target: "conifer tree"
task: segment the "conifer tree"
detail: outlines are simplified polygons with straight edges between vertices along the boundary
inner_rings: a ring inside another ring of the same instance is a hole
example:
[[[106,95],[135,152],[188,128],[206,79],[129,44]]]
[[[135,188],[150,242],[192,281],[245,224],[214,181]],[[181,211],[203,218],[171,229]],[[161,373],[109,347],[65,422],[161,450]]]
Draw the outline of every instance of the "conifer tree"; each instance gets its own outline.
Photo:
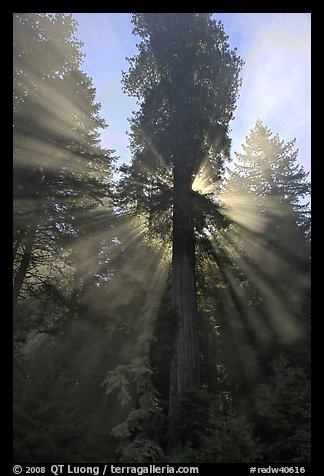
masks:
[[[249,133],[244,144],[242,153],[236,153],[236,162],[224,185],[221,199],[227,207],[227,212],[234,224],[220,237],[221,246],[227,248],[229,263],[223,267],[225,271],[224,280],[227,284],[227,291],[224,295],[224,314],[221,325],[225,343],[225,353],[236,355],[229,366],[234,370],[233,379],[239,382],[239,374],[244,375],[241,367],[244,362],[243,354],[235,350],[246,346],[251,351],[245,350],[246,364],[250,369],[247,385],[250,389],[254,385],[256,376],[269,371],[274,357],[280,353],[290,357],[297,363],[308,366],[310,337],[308,312],[304,310],[309,304],[310,276],[310,211],[308,202],[310,187],[307,173],[298,161],[298,151],[295,140],[284,142],[259,120]],[[240,325],[234,324],[235,315]],[[235,304],[232,314],[229,306]],[[246,357],[250,351],[251,361]]]
[[[195,266],[195,230],[200,222],[202,210],[209,200],[192,189],[193,181],[203,161],[209,161],[216,180],[220,177],[229,149],[228,124],[232,118],[240,82],[239,77],[241,62],[234,51],[230,50],[222,24],[212,19],[211,14],[191,13],[182,14],[166,13],[140,13],[133,15],[134,33],[140,37],[139,54],[130,60],[130,68],[123,78],[125,91],[139,100],[139,110],[133,117],[131,123],[131,145],[133,153],[133,161],[125,180],[133,191],[131,197],[137,209],[144,211],[148,220],[152,223],[157,214],[165,214],[172,206],[172,298],[177,317],[177,335],[173,360],[171,365],[169,411],[169,446],[171,451],[176,445],[174,438],[174,421],[177,403],[182,393],[200,387],[200,370],[198,340],[198,323]],[[218,211],[214,203],[214,215]]]
[[[101,149],[98,130],[107,126],[99,114],[100,104],[95,103],[95,90],[90,79],[81,69],[82,60],[81,43],[75,38],[76,22],[69,14],[31,14],[14,14],[14,57],[13,120],[14,162],[13,166],[14,190],[14,302],[16,305],[28,272],[36,266],[44,268],[40,250],[52,251],[56,255],[61,247],[80,233],[81,224],[87,211],[94,209],[108,197],[111,180],[111,151]],[[39,287],[40,275],[38,275],[37,287]]]

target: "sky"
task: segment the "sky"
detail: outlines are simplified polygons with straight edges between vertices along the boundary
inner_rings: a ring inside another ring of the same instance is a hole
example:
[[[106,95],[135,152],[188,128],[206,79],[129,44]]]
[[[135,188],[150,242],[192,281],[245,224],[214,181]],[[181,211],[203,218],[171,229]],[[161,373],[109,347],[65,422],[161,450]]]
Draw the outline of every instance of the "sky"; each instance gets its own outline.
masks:
[[[311,151],[311,13],[214,13],[213,17],[222,22],[231,48],[237,48],[237,53],[245,63],[241,72],[242,84],[234,118],[230,124],[232,143],[231,155],[242,150],[241,146],[245,141],[246,137],[259,119],[285,142],[295,138],[299,153],[298,160],[306,170],[310,171]],[[97,100],[102,105],[101,114],[110,126],[101,133],[102,145],[107,148],[114,149],[121,163],[131,160],[131,152],[128,146],[128,137],[126,131],[130,129],[128,119],[136,108],[136,100],[123,93],[121,84],[122,70],[127,72],[129,64],[125,58],[134,56],[137,52],[136,44],[140,39],[132,34],[131,13],[72,13],[79,24],[76,36],[85,43],[82,51],[86,54],[82,68],[93,80],[93,84],[97,91]]]

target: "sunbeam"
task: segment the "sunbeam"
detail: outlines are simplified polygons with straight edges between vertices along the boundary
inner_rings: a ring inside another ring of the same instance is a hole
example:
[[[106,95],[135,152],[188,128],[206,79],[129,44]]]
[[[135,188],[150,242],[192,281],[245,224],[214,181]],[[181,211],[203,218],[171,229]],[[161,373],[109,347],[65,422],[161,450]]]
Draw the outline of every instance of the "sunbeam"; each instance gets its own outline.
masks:
[[[212,166],[208,157],[207,159],[203,160],[195,176],[192,186],[192,190],[200,193],[204,195],[215,194],[215,192],[217,185],[215,181],[215,170]]]
[[[283,14],[218,14],[230,20],[231,41],[216,13],[145,13],[121,14],[13,13],[13,265],[14,461],[41,465],[41,461],[130,464],[181,463],[282,463],[303,464],[309,461],[310,304],[310,175],[302,168],[296,139],[283,141],[254,116],[258,114],[283,134],[300,130],[308,113],[307,90],[296,96],[302,84],[308,86],[309,18],[302,14],[288,14],[286,28]],[[245,144],[238,150],[238,141],[247,133]],[[289,108],[288,96],[295,95],[294,107]],[[116,150],[106,149],[104,144],[116,144]],[[299,36],[298,27],[304,25],[306,31]],[[84,36],[85,45],[76,36]]]

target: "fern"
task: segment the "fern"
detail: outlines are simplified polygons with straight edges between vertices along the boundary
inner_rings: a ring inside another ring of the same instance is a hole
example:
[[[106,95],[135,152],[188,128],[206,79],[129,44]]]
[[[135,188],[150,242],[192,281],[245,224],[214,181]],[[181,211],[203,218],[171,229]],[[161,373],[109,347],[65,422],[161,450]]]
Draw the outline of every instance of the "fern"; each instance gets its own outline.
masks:
[[[115,390],[119,390],[117,397],[121,404],[122,408],[127,405],[128,405],[131,400],[131,397],[128,389],[129,381],[126,377],[126,373],[128,370],[128,365],[118,365],[115,370],[110,370],[107,375],[106,379],[102,382],[102,386],[106,385],[106,390],[105,394],[106,396],[110,394]]]
[[[152,383],[151,378],[153,372],[150,366],[148,356],[133,358],[130,364],[117,366],[115,370],[109,371],[107,376],[102,385],[107,385],[106,394],[110,394],[117,389],[119,392],[117,397],[123,407],[130,403],[131,399],[129,388],[130,381],[136,384],[137,408],[131,408],[125,421],[115,426],[112,430],[112,435],[121,441],[119,448],[121,462],[154,462],[159,461],[163,456],[163,451],[157,440],[158,440],[157,429],[161,428],[161,424],[163,417],[163,412],[159,404],[156,391]],[[147,336],[144,336],[144,341],[147,342]]]
[[[123,453],[120,459],[120,462],[129,463],[147,463],[160,461],[164,455],[163,451],[157,442],[152,440],[141,437],[136,437],[133,441],[123,448]]]

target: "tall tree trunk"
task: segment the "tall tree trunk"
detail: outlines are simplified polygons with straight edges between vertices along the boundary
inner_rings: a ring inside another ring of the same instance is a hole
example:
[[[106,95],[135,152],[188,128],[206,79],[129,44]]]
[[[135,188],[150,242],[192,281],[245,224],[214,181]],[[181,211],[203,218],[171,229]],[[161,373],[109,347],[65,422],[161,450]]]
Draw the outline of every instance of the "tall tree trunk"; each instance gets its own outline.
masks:
[[[31,254],[32,249],[36,232],[36,226],[32,226],[25,236],[25,244],[24,253],[17,273],[14,280],[13,291],[13,305],[15,306],[18,300],[19,294],[25,278],[28,267],[30,262]]]
[[[198,322],[196,292],[195,265],[195,247],[194,228],[190,203],[191,191],[191,174],[185,172],[181,164],[176,164],[174,170],[174,195],[173,228],[172,287],[172,300],[178,319],[178,328],[175,346],[175,351],[171,365],[169,403],[168,430],[168,452],[172,453],[180,447],[175,435],[175,420],[179,399],[184,391],[192,390],[199,387],[200,381],[200,371],[198,337]]]

